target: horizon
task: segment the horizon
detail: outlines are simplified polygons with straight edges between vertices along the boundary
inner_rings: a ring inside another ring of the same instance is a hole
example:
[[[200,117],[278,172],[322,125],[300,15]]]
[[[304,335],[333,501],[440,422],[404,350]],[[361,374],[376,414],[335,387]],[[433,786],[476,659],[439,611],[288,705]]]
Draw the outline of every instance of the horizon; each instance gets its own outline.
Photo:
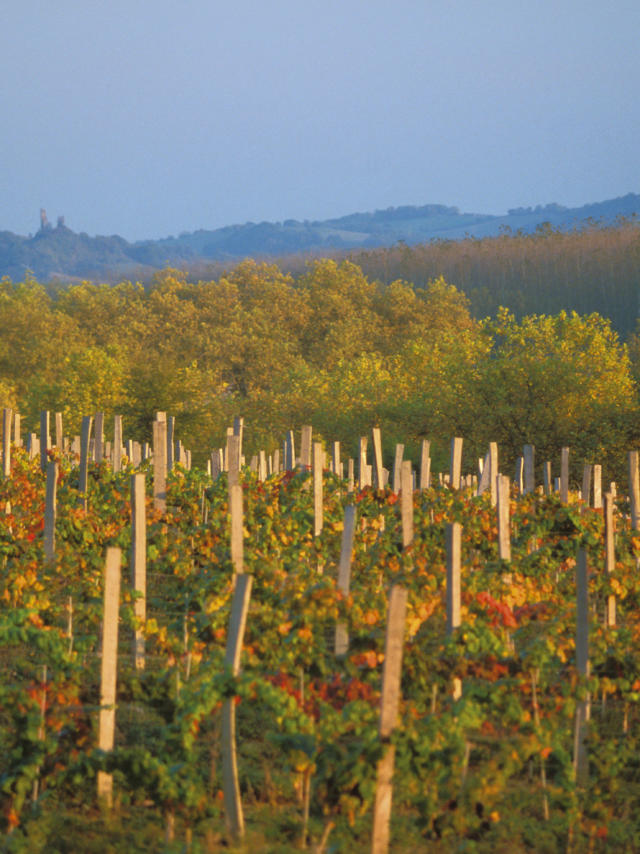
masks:
[[[284,217],[279,220],[247,220],[243,222],[227,223],[214,229],[196,229],[192,231],[186,231],[182,229],[171,234],[154,237],[142,237],[135,240],[129,240],[117,231],[110,234],[89,233],[82,229],[69,224],[64,213],[56,213],[50,218],[50,212],[43,208],[39,210],[40,227],[25,234],[12,232],[8,229],[0,229],[31,240],[42,228],[42,213],[46,216],[48,228],[54,229],[61,225],[78,234],[86,234],[92,238],[108,238],[117,237],[125,239],[129,243],[136,243],[153,242],[178,238],[183,235],[191,234],[198,230],[213,231],[218,229],[240,227],[253,224],[261,224],[265,222],[276,225],[280,225],[290,220],[301,223],[321,223],[350,216],[372,214],[389,211],[404,207],[419,208],[432,205],[458,209],[459,213],[501,218],[510,216],[509,211],[496,213],[478,210],[472,211],[459,209],[457,205],[448,205],[442,202],[425,202],[414,204],[399,204],[367,211],[349,211],[329,217],[323,220],[307,218],[302,220],[292,217]],[[554,201],[527,205],[516,205],[508,210],[526,209],[534,212],[539,209],[543,210],[554,205],[559,205],[561,209],[571,210],[609,202],[615,199],[605,199],[589,200],[579,205],[572,206],[564,205]],[[614,198],[624,198],[630,195],[640,195],[632,190]]]

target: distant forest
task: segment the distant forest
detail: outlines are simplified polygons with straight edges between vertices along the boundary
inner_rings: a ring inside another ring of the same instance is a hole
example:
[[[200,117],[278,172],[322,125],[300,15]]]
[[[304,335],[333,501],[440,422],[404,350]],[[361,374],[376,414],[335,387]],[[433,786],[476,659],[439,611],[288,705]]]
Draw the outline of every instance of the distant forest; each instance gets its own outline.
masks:
[[[635,330],[640,308],[640,227],[635,220],[622,220],[616,226],[604,227],[594,224],[569,232],[547,226],[540,227],[532,234],[505,233],[501,236],[481,239],[468,238],[460,241],[436,241],[415,246],[397,245],[391,248],[352,252],[346,256],[360,267],[367,276],[386,284],[401,278],[419,287],[440,275],[468,297],[472,314],[479,319],[496,313],[500,306],[506,306],[519,317],[529,314],[554,314],[562,310],[586,314],[596,312],[610,319],[615,328],[625,340]]]

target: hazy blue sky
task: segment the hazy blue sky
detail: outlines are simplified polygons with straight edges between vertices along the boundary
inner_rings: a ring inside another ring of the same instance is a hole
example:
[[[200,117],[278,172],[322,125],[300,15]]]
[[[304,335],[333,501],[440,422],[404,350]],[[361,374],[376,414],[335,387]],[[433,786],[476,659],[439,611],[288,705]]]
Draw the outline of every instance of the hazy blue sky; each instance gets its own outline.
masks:
[[[45,207],[52,221],[61,213],[72,230],[141,239],[253,220],[316,219],[403,204],[443,203],[468,211],[503,213],[508,207],[553,202],[573,206],[640,191],[640,0],[311,0],[4,0],[0,14],[0,228],[24,234],[37,230],[39,207]]]

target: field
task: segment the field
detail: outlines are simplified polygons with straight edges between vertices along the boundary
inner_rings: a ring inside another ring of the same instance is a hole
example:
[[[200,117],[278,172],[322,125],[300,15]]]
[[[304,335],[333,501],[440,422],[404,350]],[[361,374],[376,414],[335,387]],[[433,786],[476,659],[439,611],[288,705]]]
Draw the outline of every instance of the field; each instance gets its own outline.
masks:
[[[564,502],[558,492],[524,491],[511,483],[507,506],[509,558],[504,558],[491,491],[441,485],[434,471],[430,488],[369,486],[366,459],[360,464],[361,483],[352,484],[321,457],[266,475],[256,464],[216,475],[174,463],[160,503],[151,459],[134,469],[145,476],[146,589],[143,596],[126,566],[132,549],[132,464],[125,455],[119,472],[106,460],[88,463],[88,489],[82,493],[79,459],[68,447],[47,452],[57,463],[55,521],[45,523],[46,477],[39,458],[12,446],[10,473],[0,481],[0,798],[3,851],[297,851],[369,852],[380,768],[392,748],[396,757],[389,847],[392,852],[637,851],[640,847],[640,631],[637,508],[633,485],[619,484],[605,532],[606,512],[572,488]],[[99,750],[101,715],[105,552],[122,550],[114,747]],[[406,591],[397,722],[385,731],[381,718],[390,590]],[[228,768],[230,744],[235,745],[244,835],[229,812]],[[451,523],[461,524],[459,615],[450,581],[455,563]],[[248,587],[244,635],[231,615],[235,593]],[[229,660],[233,638],[242,644],[239,671]],[[97,797],[98,780],[110,779],[110,797]],[[231,506],[237,477],[242,519]],[[342,546],[353,519],[353,543]],[[579,594],[580,568],[589,584]]]

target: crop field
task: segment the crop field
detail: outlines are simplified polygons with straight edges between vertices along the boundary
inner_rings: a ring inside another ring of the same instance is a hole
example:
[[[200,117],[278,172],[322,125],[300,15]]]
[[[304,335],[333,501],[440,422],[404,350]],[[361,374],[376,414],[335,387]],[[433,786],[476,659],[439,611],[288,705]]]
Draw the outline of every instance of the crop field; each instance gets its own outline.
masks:
[[[0,482],[0,850],[10,852],[148,851],[381,852],[588,852],[640,850],[640,545],[637,453],[628,455],[629,481],[603,490],[591,467],[582,480],[582,496],[568,476],[567,456],[545,470],[530,457],[524,480],[498,478],[497,451],[486,455],[482,477],[459,477],[459,439],[446,477],[429,471],[424,447],[417,478],[399,450],[390,475],[384,470],[378,435],[361,443],[360,459],[345,466],[304,431],[297,456],[291,435],[282,454],[261,455],[242,465],[240,430],[204,469],[189,467],[189,454],[166,452],[167,420],[154,424],[154,452],[133,463],[118,431],[108,457],[99,438],[89,444],[89,419],[79,448],[66,439],[50,445],[45,428],[40,451],[4,441],[4,476]]]

